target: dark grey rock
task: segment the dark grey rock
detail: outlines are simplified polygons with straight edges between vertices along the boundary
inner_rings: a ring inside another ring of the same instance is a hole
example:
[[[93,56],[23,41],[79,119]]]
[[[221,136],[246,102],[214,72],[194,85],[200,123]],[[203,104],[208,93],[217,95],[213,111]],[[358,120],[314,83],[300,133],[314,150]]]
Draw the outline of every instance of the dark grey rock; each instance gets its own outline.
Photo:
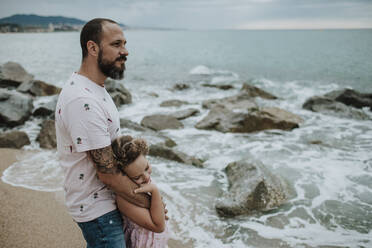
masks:
[[[356,108],[360,108],[367,107],[372,111],[372,93],[370,93],[364,94],[351,89],[341,89],[343,90],[339,90],[333,91],[324,95],[324,97],[329,98],[338,102],[340,102],[348,106],[352,106]]]
[[[42,124],[42,126],[38,136],[36,140],[37,141],[39,142],[41,148],[49,149],[53,149],[56,148],[57,144],[56,143],[56,136],[55,121],[53,120],[45,120]]]
[[[59,94],[61,90],[61,88],[55,86],[44,82],[39,80],[30,80],[32,81],[22,83],[17,89],[20,92],[24,93],[28,93],[34,96],[47,96]]]
[[[199,114],[201,112],[197,109],[193,108],[188,108],[188,109],[177,111],[173,113],[170,114],[170,116],[172,116],[179,120],[182,120],[195,115]]]
[[[182,163],[193,165],[197,167],[203,167],[203,163],[201,160],[194,157],[188,156],[188,155],[184,153],[168,147],[162,144],[157,144],[153,145],[150,145],[149,150],[149,155],[152,156],[162,157],[163,158],[175,161]]]
[[[169,100],[165,101],[160,104],[161,107],[180,107],[180,106],[185,104],[189,104],[188,102],[184,101],[182,101],[174,99],[175,100]]]
[[[128,104],[132,103],[132,97],[130,92],[125,88],[123,84],[113,80],[109,79],[108,78],[105,82],[105,87],[108,92],[112,98],[114,102],[117,107],[121,106],[123,104]]]
[[[173,90],[183,90],[188,89],[191,87],[187,84],[181,83],[177,84],[176,83],[173,87]]]
[[[216,106],[209,112],[207,116],[194,126],[199,129],[214,130],[222,132],[243,133],[247,133],[271,129],[291,130],[298,127],[302,120],[301,118],[287,111],[277,108],[264,108],[260,110],[252,109],[245,112],[237,112],[221,106]]]
[[[14,148],[19,149],[23,147],[25,145],[29,145],[30,143],[30,141],[28,136],[25,132],[19,131],[11,131],[9,132],[1,133],[0,136],[0,147],[3,148]]]
[[[14,91],[10,91],[5,89],[0,89],[0,125],[12,127],[23,124],[31,116],[31,112],[33,108],[33,101],[31,97]]]
[[[13,62],[8,62],[0,66],[0,87],[8,87],[15,88],[17,87],[24,82],[32,81],[33,77],[34,76],[30,74],[26,72],[26,71],[22,66],[17,63]]]
[[[306,100],[302,107],[305,109],[312,111],[343,118],[350,118],[360,120],[366,120],[370,119],[369,116],[360,110],[354,108],[346,105],[340,102],[338,102],[330,98],[324,97],[320,97],[316,96],[310,98]]]
[[[58,96],[54,97],[49,101],[44,103],[42,103],[34,107],[33,116],[41,116],[46,117],[44,116],[49,116],[53,119],[55,111],[58,98]]]
[[[286,202],[288,195],[285,183],[278,176],[274,176],[261,162],[249,160],[243,160],[231,163],[224,169],[228,177],[229,187],[228,192],[225,192],[222,197],[218,199],[215,205],[218,215],[226,217],[231,217],[244,214],[251,214],[257,211],[264,211],[279,207],[281,205]]]
[[[168,115],[154,114],[156,115],[152,115],[144,117],[141,122],[141,125],[157,131],[165,129],[179,129],[184,127],[182,123],[174,117]]]
[[[217,88],[222,90],[226,90],[233,89],[234,87],[234,86],[227,84],[220,84],[222,85],[214,84],[202,84],[203,87]]]

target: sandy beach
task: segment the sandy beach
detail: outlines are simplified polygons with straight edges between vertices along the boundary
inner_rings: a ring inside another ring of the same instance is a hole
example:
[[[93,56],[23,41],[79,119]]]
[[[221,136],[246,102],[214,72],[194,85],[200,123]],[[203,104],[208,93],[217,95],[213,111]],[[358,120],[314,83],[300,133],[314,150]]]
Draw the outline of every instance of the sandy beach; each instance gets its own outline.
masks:
[[[47,247],[66,248],[81,247],[85,247],[85,242],[78,227],[73,221],[63,204],[61,192],[43,192],[31,190],[20,187],[15,187],[5,183],[0,179],[0,200],[1,204],[0,211],[0,246],[3,248],[10,248]],[[12,164],[18,160],[16,159],[26,155],[31,151],[27,151],[12,149],[2,149],[0,151],[0,175],[2,175],[5,169]]]

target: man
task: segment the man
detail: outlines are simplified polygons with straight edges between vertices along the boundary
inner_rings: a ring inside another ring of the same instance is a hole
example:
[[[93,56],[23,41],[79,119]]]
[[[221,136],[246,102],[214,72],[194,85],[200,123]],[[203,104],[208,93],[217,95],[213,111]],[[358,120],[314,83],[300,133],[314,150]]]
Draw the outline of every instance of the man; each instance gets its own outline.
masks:
[[[125,64],[128,54],[126,47],[126,40],[122,30],[116,22],[108,19],[93,19],[86,24],[81,31],[80,40],[82,51],[82,63],[78,72],[73,74],[63,88],[58,99],[55,116],[56,122],[57,148],[61,165],[65,175],[64,186],[66,203],[68,210],[81,229],[88,247],[125,247],[121,215],[117,209],[113,192],[120,195],[129,201],[139,206],[148,208],[150,203],[147,195],[132,193],[138,186],[127,177],[118,172],[111,148],[111,142],[120,134],[120,126],[119,115],[114,103],[104,87],[105,78],[122,79],[124,75]]]

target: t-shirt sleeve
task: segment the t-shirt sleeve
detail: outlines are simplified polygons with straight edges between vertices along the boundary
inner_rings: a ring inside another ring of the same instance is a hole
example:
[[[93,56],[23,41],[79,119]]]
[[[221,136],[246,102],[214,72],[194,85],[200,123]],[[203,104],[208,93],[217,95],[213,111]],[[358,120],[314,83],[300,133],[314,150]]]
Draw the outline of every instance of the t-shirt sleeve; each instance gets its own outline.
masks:
[[[111,144],[110,135],[108,129],[108,121],[104,110],[94,99],[88,98],[80,98],[69,103],[66,109],[65,113],[66,127],[70,133],[73,144],[77,152],[82,152],[90,150],[99,149],[107,146]]]

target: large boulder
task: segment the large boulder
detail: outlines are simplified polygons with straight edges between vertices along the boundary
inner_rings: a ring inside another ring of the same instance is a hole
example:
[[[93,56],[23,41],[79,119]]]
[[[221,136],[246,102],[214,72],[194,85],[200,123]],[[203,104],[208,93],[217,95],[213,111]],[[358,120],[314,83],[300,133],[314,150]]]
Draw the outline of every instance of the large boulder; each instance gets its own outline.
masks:
[[[39,142],[41,148],[51,149],[56,148],[56,136],[55,121],[53,120],[45,120],[42,124],[42,126],[38,136],[36,140],[37,141]]]
[[[125,88],[123,84],[110,79],[107,79],[105,82],[105,87],[108,92],[112,98],[116,106],[118,107],[124,104],[128,104],[132,103],[132,97],[130,92]]]
[[[368,107],[372,112],[372,93],[370,93],[364,94],[351,89],[341,89],[343,90],[339,90],[333,91],[324,95],[324,97],[326,97],[349,106],[354,106],[352,107],[359,108]]]
[[[343,118],[350,118],[360,120],[366,120],[370,119],[367,114],[362,111],[346,105],[340,102],[338,102],[330,98],[324,97],[320,97],[316,96],[310,98],[306,100],[302,107],[305,109],[315,112],[323,113],[324,114],[331,115]]]
[[[225,192],[222,197],[218,199],[215,205],[217,212],[220,216],[229,217],[245,214],[251,214],[258,211],[264,211],[276,208],[282,204],[287,200],[288,195],[285,184],[279,177],[273,175],[263,164],[258,161],[246,160],[239,161],[230,163],[225,169],[227,175],[229,186],[228,192]]]
[[[239,133],[247,133],[271,129],[291,130],[299,127],[299,124],[303,121],[300,117],[282,109],[271,107],[272,108],[253,109],[241,112],[234,110],[232,110],[222,106],[216,106],[209,112],[207,116],[194,126],[199,129],[214,130],[226,133],[226,132]]]
[[[10,127],[12,127],[23,124],[27,120],[28,120],[31,115],[33,107],[33,101],[31,97],[14,91],[10,91],[5,89],[0,89],[0,125],[4,125]]]
[[[8,62],[0,66],[0,87],[9,87],[13,88],[17,87],[24,82],[28,82],[32,80],[33,79],[33,75],[29,74],[22,66],[17,63],[13,62]]]
[[[182,120],[195,115],[199,114],[201,112],[197,109],[193,108],[190,108],[186,109],[174,112],[169,115],[172,116],[179,120]]]
[[[251,97],[260,97],[265,99],[269,99],[272,100],[277,99],[277,97],[257,87],[250,85],[246,83],[244,83],[240,91],[246,94]]]
[[[194,157],[188,155],[184,153],[171,148],[166,146],[163,144],[153,144],[155,145],[150,145],[149,150],[149,155],[151,156],[155,156],[164,158],[170,160],[176,161],[182,163],[193,165],[197,167],[203,167],[203,163],[201,160]]]
[[[184,127],[182,123],[174,117],[168,115],[156,114],[154,115],[146,116],[142,119],[141,124],[143,126],[154,130],[157,131],[165,129],[179,129]]]
[[[23,147],[25,145],[29,145],[30,143],[29,137],[28,136],[25,132],[19,131],[9,131],[11,132],[7,132],[0,134],[0,147],[3,148],[15,148],[19,149]]]
[[[22,83],[17,89],[19,91],[23,93],[28,93],[34,96],[47,96],[59,94],[61,90],[61,88],[55,86],[44,82],[39,80],[33,80],[31,81]]]

